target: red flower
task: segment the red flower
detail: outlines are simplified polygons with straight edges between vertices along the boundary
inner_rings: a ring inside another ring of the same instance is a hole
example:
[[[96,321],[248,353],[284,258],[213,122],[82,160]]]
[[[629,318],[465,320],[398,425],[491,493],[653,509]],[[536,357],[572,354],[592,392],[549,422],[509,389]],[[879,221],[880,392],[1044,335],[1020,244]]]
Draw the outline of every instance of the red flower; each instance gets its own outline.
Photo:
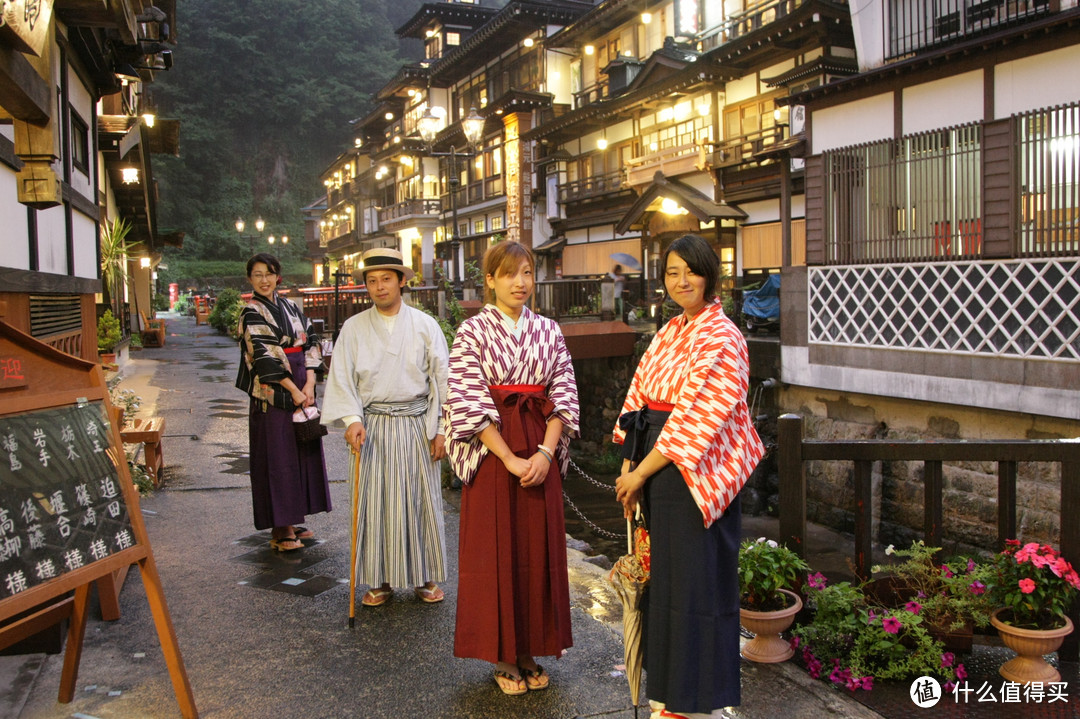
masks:
[[[888,633],[893,634],[897,634],[903,625],[900,620],[893,616],[889,616],[882,620],[882,628]]]
[[[905,605],[905,609],[915,615],[919,614],[921,610],[921,605],[916,602],[912,600]]]
[[[1029,578],[1026,578],[1019,580],[1018,585],[1021,591],[1025,594],[1031,594],[1035,590],[1036,586],[1035,582]]]

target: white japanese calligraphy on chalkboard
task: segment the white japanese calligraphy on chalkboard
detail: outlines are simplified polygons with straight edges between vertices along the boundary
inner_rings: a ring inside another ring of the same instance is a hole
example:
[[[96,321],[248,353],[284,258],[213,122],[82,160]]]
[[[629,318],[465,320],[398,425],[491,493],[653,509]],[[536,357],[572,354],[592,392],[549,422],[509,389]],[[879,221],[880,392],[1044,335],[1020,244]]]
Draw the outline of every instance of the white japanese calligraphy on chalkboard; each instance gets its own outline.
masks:
[[[110,454],[110,429],[102,401],[0,417],[0,599],[11,596],[131,547],[135,541],[116,466]]]

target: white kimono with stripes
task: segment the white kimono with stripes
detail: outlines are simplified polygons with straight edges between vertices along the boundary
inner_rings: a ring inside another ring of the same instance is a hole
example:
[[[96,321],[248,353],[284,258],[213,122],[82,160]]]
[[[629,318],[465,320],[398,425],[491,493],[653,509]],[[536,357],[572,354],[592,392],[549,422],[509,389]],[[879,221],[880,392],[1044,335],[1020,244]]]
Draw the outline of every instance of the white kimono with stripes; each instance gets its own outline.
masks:
[[[428,581],[439,582],[447,578],[440,466],[430,459],[430,441],[441,432],[440,409],[447,393],[448,346],[437,322],[427,314],[402,303],[390,333],[374,307],[352,317],[343,324],[332,355],[322,409],[322,423],[341,426],[345,418],[360,417],[367,434],[359,456],[353,453],[350,468],[356,535],[356,583],[372,586],[417,587]]]

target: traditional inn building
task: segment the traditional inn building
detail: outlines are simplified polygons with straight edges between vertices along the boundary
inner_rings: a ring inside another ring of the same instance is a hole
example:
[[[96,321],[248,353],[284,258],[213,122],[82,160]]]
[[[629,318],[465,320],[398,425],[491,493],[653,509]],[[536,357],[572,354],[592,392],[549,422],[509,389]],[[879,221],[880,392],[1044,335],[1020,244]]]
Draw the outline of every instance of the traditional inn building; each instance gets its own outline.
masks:
[[[125,266],[133,281],[126,283],[114,305],[130,321],[129,329],[139,329],[137,307],[149,316],[151,279],[163,243],[181,241],[182,235],[167,236],[156,226],[157,195],[152,173],[151,154],[178,151],[178,123],[154,119],[148,106],[148,85],[156,73],[172,66],[171,44],[175,42],[175,1],[171,0],[90,3],[71,0],[16,0],[5,3],[0,30],[0,239],[0,319],[64,351],[89,360],[97,360],[95,304],[101,293],[101,228],[117,217],[132,225],[127,241],[133,245]]]
[[[1037,439],[1080,436],[1080,74],[1080,12],[1075,1],[1021,0],[862,0],[850,3],[860,70],[854,77],[799,93],[790,101],[806,106],[806,267],[785,261],[782,276],[782,408],[808,416],[811,433],[821,437]],[[993,545],[996,496],[995,468],[975,464],[945,467],[946,540]],[[904,528],[921,526],[921,467],[885,462],[880,493],[883,542],[909,538]],[[1041,466],[1022,468],[1018,493],[1018,532],[1045,541],[1056,541],[1060,477]],[[846,477],[818,468],[810,482],[812,518],[847,523],[851,486]]]

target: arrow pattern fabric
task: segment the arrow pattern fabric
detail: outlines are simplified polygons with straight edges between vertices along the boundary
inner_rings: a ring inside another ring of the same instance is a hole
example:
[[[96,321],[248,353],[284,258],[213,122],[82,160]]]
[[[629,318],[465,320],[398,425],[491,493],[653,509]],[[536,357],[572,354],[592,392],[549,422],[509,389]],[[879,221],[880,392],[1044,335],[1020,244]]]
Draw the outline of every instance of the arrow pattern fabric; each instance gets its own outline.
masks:
[[[753,426],[746,401],[749,381],[749,365],[747,345],[740,331],[724,314],[719,300],[714,300],[689,320],[681,314],[668,322],[655,337],[638,364],[621,413],[640,409],[650,401],[675,405],[655,444],[655,449],[678,467],[702,513],[706,528],[718,519],[741,489],[764,453],[764,448]],[[616,425],[613,440],[621,445],[626,434]]]
[[[490,304],[475,316],[462,323],[458,329],[450,355],[448,397],[444,407],[447,452],[454,472],[465,483],[471,482],[481,462],[489,452],[477,436],[487,424],[494,423],[501,430],[499,413],[488,389],[489,385],[540,385],[546,388],[547,397],[555,406],[554,414],[562,420],[563,430],[555,452],[561,475],[565,476],[569,458],[568,452],[569,440],[579,435],[579,409],[576,382],[570,355],[557,323],[523,308],[520,320],[524,325],[519,335],[514,336],[506,326],[500,311]]]

